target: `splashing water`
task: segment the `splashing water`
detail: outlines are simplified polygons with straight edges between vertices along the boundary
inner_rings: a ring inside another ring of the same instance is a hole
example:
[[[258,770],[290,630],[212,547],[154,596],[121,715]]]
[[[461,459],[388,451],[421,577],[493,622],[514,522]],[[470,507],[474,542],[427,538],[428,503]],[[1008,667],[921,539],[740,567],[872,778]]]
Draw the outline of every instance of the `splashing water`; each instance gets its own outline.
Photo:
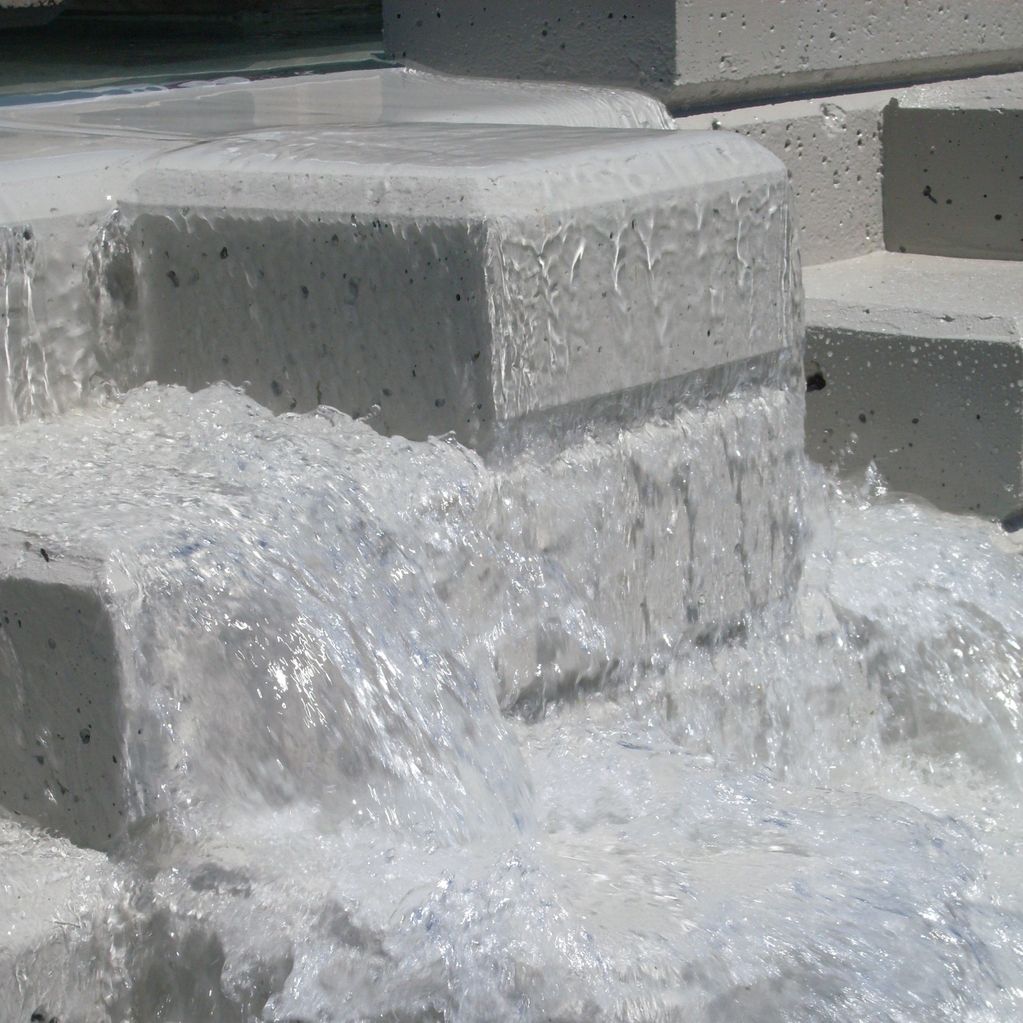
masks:
[[[6,437],[7,526],[46,539],[53,559],[84,551],[101,564],[107,600],[127,639],[123,674],[131,825],[116,845],[103,905],[65,950],[54,986],[70,991],[85,973],[102,996],[84,995],[65,1018],[163,1021],[322,1020],[1012,1020],[1023,1010],[1023,898],[1019,878],[1023,565],[1010,539],[991,526],[829,480],[796,459],[808,510],[800,528],[778,516],[805,564],[798,589],[727,630],[632,655],[612,613],[595,613],[554,549],[529,554],[504,520],[539,483],[489,467],[454,442],[390,439],[331,411],[275,418],[231,389],[147,388],[51,423],[28,423]],[[573,650],[541,701],[520,698],[507,637],[533,657]],[[594,510],[590,540],[596,557],[605,525]],[[581,488],[574,503],[601,505]]]

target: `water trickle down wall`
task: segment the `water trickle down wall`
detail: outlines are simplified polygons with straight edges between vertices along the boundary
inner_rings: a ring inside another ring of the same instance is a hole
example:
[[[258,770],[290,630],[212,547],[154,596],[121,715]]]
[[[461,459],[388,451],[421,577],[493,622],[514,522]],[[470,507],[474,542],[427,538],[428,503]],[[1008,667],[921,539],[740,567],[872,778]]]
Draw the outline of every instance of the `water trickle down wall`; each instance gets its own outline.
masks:
[[[0,342],[3,348],[2,381],[0,420],[18,420],[53,411],[53,401],[49,393],[47,355],[38,330],[33,298],[33,287],[36,270],[37,246],[32,228],[27,225],[0,227]]]

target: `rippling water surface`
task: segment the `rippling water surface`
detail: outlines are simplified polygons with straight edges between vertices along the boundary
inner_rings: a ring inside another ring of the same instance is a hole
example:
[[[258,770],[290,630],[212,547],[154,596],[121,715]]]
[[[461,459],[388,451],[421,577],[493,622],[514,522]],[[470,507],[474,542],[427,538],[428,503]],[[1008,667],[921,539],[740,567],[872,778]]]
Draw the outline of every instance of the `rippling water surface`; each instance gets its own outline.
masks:
[[[97,979],[108,1018],[154,1021],[501,1020],[1011,1021],[1023,1017],[1023,831],[1020,812],[1023,567],[1016,545],[996,527],[891,497],[876,480],[840,485],[805,465],[806,516],[797,533],[805,564],[797,591],[728,628],[630,658],[559,565],[557,550],[523,551],[494,528],[512,483],[454,442],[383,439],[365,425],[331,412],[276,418],[226,387],[198,393],[152,387],[52,423],[26,424],[4,440],[7,525],[101,560],[109,602],[128,639],[125,691],[130,826],[112,855],[123,866],[81,939],[69,947],[66,968]],[[521,701],[505,668],[509,635],[524,649],[562,660],[542,701]]]

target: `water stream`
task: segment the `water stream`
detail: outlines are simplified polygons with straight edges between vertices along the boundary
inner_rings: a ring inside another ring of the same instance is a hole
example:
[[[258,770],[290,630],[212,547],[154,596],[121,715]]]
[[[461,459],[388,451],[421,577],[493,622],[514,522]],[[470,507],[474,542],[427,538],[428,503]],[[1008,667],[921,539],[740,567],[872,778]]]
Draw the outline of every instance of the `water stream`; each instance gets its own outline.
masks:
[[[448,436],[413,442],[348,416],[329,408],[277,416],[232,387],[131,386],[150,374],[128,225],[108,210],[53,227],[44,246],[28,226],[0,229],[0,439],[0,680],[15,711],[0,719],[0,906],[0,967],[26,947],[14,970],[0,970],[0,1023],[481,1023],[683,1023],[1010,1023],[1023,1017],[1023,563],[1020,543],[998,526],[891,495],[876,473],[839,482],[805,459],[800,370],[773,346],[788,327],[738,318],[723,337],[754,329],[767,339],[680,383],[637,374],[632,391],[526,415],[486,458]],[[688,260],[646,299],[664,325],[686,317],[680,279],[717,304],[747,302],[707,283],[768,258],[745,247],[743,221],[712,238],[697,207],[682,243],[674,219],[660,224],[664,252]],[[242,87],[82,109],[85,127],[179,137],[205,124],[211,138],[261,124]],[[224,246],[199,319],[244,333],[244,305],[258,290],[225,291],[248,271]],[[340,117],[328,85],[310,109],[283,84],[263,96],[267,124],[333,125]],[[413,121],[451,104],[440,85],[410,78],[389,103]],[[268,228],[284,268],[317,232],[335,228],[282,218]],[[336,274],[322,288],[289,288],[297,308],[323,300],[324,352],[335,342]],[[483,86],[462,118],[488,121],[504,103],[506,86]],[[788,266],[756,293],[771,310],[787,289]],[[181,311],[176,270],[161,265],[156,279]],[[421,316],[425,287],[402,299],[409,323]],[[198,331],[192,338],[216,367],[223,353]],[[656,261],[644,240],[635,287]],[[641,322],[623,295],[623,330]],[[267,310],[289,325],[287,307],[271,297]],[[150,327],[178,329],[149,308]],[[190,219],[189,239],[210,227]]]
[[[134,822],[115,844],[102,907],[69,937],[57,988],[85,974],[103,990],[103,1016],[85,1004],[65,1018],[157,1021],[502,1020],[1011,1021],[1023,1011],[1021,849],[1023,565],[1011,537],[981,520],[946,515],[886,492],[880,479],[838,483],[798,457],[790,464],[805,498],[799,522],[779,510],[777,525],[804,567],[796,589],[722,632],[692,636],[680,607],[675,638],[616,634],[555,545],[527,551],[511,518],[547,472],[497,470],[452,441],[407,442],[330,411],[275,417],[226,385],[195,393],[152,385],[53,421],[27,423],[5,436],[6,525],[46,541],[52,559],[85,552],[100,562],[108,598],[127,636],[125,812]],[[588,511],[587,549],[597,561],[617,539],[619,509],[602,507],[598,473],[563,498]],[[657,497],[660,519],[681,528],[695,513],[685,489]],[[547,665],[539,699],[518,671],[516,656]],[[659,428],[699,440],[686,413]]]

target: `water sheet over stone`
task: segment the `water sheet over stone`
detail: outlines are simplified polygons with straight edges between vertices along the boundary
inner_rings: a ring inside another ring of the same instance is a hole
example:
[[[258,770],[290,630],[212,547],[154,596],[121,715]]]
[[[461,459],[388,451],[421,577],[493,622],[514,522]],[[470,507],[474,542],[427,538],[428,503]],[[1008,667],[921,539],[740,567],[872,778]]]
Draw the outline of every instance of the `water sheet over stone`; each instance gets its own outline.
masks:
[[[690,374],[745,361],[790,358],[798,339],[786,180],[780,162],[745,140],[717,135],[530,128],[408,125],[356,131],[276,132],[202,145],[164,157],[136,185],[134,202],[127,208],[145,318],[143,328],[155,378],[196,388],[222,378],[233,381],[275,410],[305,409],[324,403],[370,419],[381,432],[417,437],[446,432],[483,451],[516,419],[602,397],[656,386],[667,391]]]

